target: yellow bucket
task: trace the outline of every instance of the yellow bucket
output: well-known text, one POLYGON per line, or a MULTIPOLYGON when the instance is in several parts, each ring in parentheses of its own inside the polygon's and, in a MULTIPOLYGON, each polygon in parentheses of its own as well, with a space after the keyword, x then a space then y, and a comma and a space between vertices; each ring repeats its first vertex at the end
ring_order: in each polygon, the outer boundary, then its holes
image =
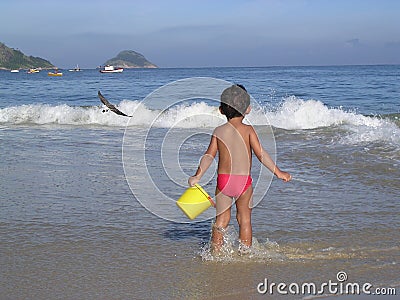
POLYGON ((200 185, 196 184, 193 186, 188 188, 181 196, 176 203, 179 208, 186 214, 188 218, 192 220, 211 206, 216 206, 212 199, 200 185))

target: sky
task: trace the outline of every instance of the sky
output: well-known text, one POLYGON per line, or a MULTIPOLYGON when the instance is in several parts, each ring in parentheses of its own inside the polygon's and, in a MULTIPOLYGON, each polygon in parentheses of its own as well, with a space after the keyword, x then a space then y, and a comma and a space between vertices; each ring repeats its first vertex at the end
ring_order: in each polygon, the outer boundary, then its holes
POLYGON ((195 0, 116 0, 112 1, 100 0, 0 0, 0 41, 27 54, 48 59, 59 68, 71 68, 78 64, 82 68, 95 68, 124 50, 133 50, 142 54, 150 61, 160 67, 214 67, 237 66, 289 66, 371 64, 400 64, 400 1, 396 0, 195 0))

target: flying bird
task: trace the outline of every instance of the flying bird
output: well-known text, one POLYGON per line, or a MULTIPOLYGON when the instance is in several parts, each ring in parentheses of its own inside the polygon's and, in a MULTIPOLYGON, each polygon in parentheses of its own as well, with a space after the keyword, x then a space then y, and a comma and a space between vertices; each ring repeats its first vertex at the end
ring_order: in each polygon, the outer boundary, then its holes
POLYGON ((100 91, 98 91, 98 96, 102 103, 110 110, 115 113, 119 115, 129 117, 133 117, 122 112, 118 109, 112 104, 102 95, 100 91))

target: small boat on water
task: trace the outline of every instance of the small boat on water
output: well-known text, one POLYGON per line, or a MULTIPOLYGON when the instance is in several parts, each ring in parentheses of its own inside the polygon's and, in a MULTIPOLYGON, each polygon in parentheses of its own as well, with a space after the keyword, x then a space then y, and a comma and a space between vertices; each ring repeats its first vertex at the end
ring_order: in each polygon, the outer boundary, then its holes
POLYGON ((119 73, 123 72, 123 68, 116 68, 113 66, 106 65, 108 66, 104 66, 104 68, 99 70, 102 73, 119 73))
POLYGON ((19 73, 19 70, 18 69, 15 69, 11 70, 11 73, 19 73))
POLYGON ((48 76, 54 76, 52 77, 57 76, 62 76, 63 74, 63 73, 58 71, 58 69, 55 69, 54 72, 48 72, 48 76))
POLYGON ((27 71, 28 74, 39 73, 40 71, 41 70, 34 68, 32 68, 27 71))
POLYGON ((82 71, 79 67, 77 63, 77 66, 73 69, 69 69, 70 72, 77 72, 82 71))

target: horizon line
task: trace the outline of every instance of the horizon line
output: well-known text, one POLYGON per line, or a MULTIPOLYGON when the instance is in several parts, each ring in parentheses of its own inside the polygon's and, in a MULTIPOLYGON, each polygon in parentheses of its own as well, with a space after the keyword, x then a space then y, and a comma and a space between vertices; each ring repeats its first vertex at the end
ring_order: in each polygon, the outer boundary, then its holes
MULTIPOLYGON (((276 65, 254 66, 185 66, 163 67, 152 68, 138 67, 129 68, 131 67, 126 67, 123 69, 132 70, 148 70, 155 69, 153 70, 160 69, 195 69, 218 68, 269 68, 284 67, 282 68, 289 67, 287 68, 294 67, 335 67, 358 66, 400 66, 400 63, 373 63, 369 64, 325 64, 305 65, 301 64, 297 65, 276 65)), ((63 70, 70 69, 70 67, 55 67, 53 68, 44 68, 47 69, 58 69, 63 70)), ((98 67, 94 67, 84 68, 83 66, 82 70, 95 70, 100 68, 98 67)), ((0 67, 0 70, 8 71, 9 69, 0 67)), ((18 70, 29 70, 29 68, 22 68, 18 70)))

